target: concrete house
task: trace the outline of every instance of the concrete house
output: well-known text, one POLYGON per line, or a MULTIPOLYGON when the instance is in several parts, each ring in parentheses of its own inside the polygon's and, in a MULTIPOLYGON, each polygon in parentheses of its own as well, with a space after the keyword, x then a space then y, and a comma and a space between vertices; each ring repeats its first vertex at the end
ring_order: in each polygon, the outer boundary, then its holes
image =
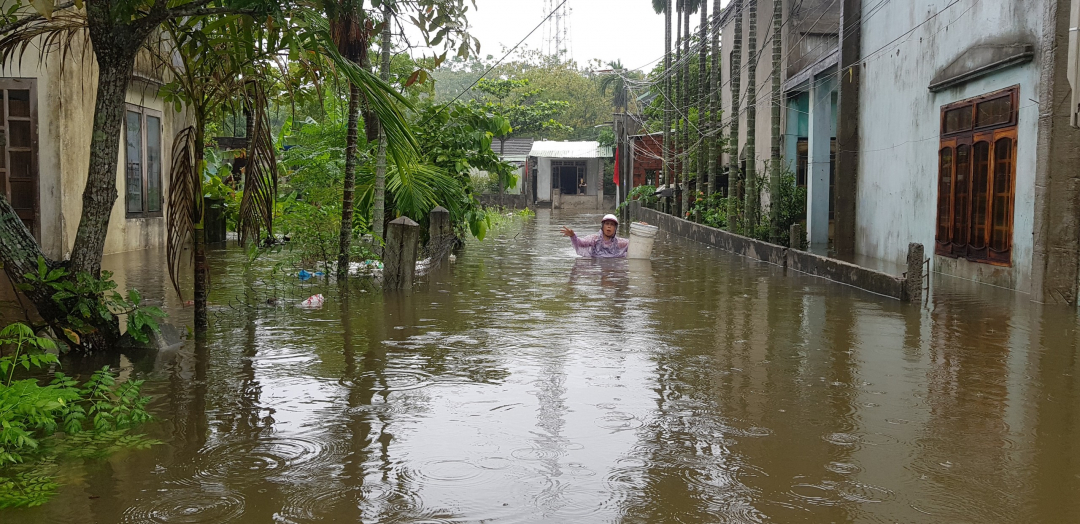
MULTIPOLYGON (((86 181, 95 101, 97 69, 91 58, 71 60, 61 69, 58 56, 48 54, 42 63, 36 51, 30 50, 21 62, 16 60, 0 71, 0 188, 37 239, 46 255, 57 258, 67 257, 72 247, 80 218, 83 191, 86 181)), ((163 246, 166 239, 164 211, 168 196, 168 173, 173 136, 186 125, 185 114, 177 112, 158 97, 158 91, 165 81, 161 71, 151 66, 149 58, 141 57, 136 64, 136 71, 127 91, 127 103, 117 162, 118 197, 110 221, 105 247, 105 254, 163 246)), ((81 50, 74 50, 73 56, 81 57, 81 50)))
POLYGON ((517 184, 513 187, 506 188, 506 194, 521 194, 525 184, 527 161, 535 139, 529 138, 509 138, 501 142, 497 139, 492 141, 491 149, 499 156, 501 160, 514 164, 518 167, 517 174, 517 184))
MULTIPOLYGON (((932 271, 1029 293, 1034 301, 1076 303, 1080 270, 1080 188, 1074 183, 1080 170, 1080 130, 1072 127, 1078 102, 1071 83, 1079 53, 1070 48, 1070 29, 1080 23, 1080 5, 1072 0, 978 1, 931 0, 919 4, 865 0, 785 2, 783 41, 783 162, 808 189, 807 235, 813 249, 867 265, 889 267, 904 262, 909 241, 924 244, 932 271)), ((757 130, 745 129, 747 42, 743 41, 743 91, 737 116, 742 124, 736 147, 742 164, 755 161, 760 173, 769 157, 771 81, 771 3, 758 3, 758 50, 765 50, 756 65, 758 111, 757 130), (745 158, 745 136, 754 131, 757 144, 756 158, 745 158)), ((731 118, 730 63, 736 14, 730 5, 722 16, 724 108, 731 118)), ((743 35, 748 37, 744 10, 743 35)))
POLYGON ((531 165, 535 166, 535 176, 531 177, 529 189, 535 204, 549 204, 554 208, 577 209, 608 209, 614 207, 614 196, 605 202, 602 176, 605 159, 613 158, 611 147, 601 147, 598 141, 565 142, 561 141, 535 141, 529 154, 531 165))

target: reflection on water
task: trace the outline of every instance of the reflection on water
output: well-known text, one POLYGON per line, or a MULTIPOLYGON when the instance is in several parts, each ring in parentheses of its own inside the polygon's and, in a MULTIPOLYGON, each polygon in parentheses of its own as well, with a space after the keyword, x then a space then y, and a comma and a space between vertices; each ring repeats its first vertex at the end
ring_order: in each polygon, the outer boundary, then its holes
MULTIPOLYGON (((408 294, 384 295, 357 281, 345 286, 269 278, 269 268, 244 276, 241 252, 215 251, 212 328, 207 339, 133 365, 132 374, 145 377, 158 420, 147 431, 167 444, 69 468, 60 496, 42 508, 7 512, 15 522, 717 522, 1061 522, 1080 512, 1080 392, 1075 315, 1031 305, 1024 296, 939 277, 927 308, 910 306, 675 239, 659 237, 652 260, 577 260, 558 226, 589 230, 600 216, 541 214, 523 229, 472 244, 456 263, 408 294), (289 306, 316 292, 328 297, 324 309, 311 311, 289 306)), ((163 304, 177 322, 190 322, 189 313, 169 294, 159 252, 108 257, 123 286, 134 286, 163 304)))

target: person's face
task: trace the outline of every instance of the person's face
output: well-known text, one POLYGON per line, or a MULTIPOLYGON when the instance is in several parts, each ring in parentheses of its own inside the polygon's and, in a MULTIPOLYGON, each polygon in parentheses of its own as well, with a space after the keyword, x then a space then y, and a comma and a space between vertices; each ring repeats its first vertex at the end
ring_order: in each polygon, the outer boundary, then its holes
POLYGON ((602 223, 602 230, 605 237, 610 237, 614 236, 617 230, 617 226, 615 222, 609 220, 602 223))

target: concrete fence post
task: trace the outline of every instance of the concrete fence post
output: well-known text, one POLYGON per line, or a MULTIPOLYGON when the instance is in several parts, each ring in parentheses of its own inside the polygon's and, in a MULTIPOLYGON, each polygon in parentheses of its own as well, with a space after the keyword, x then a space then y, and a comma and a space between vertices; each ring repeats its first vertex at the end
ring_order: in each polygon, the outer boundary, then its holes
POLYGON ((384 289, 407 289, 412 287, 415 269, 419 236, 419 225, 407 217, 400 217, 390 222, 387 226, 384 253, 384 264, 383 283, 384 289))
POLYGON ((917 243, 909 243, 907 258, 907 271, 905 277, 905 295, 908 302, 922 302, 924 273, 923 274, 924 256, 924 245, 917 243))
POLYGON ((800 223, 791 224, 789 236, 789 249, 803 250, 802 249, 804 238, 802 227, 800 223))
POLYGON ((452 239, 452 234, 450 222, 450 214, 448 210, 441 206, 436 206, 429 214, 429 254, 432 258, 431 264, 438 265, 448 261, 452 239))
POLYGON ((561 188, 552 188, 552 209, 561 209, 561 188))

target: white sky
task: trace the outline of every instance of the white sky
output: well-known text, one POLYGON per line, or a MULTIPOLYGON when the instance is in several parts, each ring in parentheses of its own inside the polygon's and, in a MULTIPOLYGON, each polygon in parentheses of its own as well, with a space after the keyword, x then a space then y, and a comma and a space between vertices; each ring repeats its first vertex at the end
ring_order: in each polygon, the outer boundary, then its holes
MULTIPOLYGON (((595 57, 606 63, 619 58, 627 68, 642 68, 647 72, 664 54, 664 37, 663 16, 653 12, 651 0, 567 0, 570 11, 570 37, 572 58, 582 65, 595 57)), ((470 9, 468 16, 472 34, 481 41, 481 56, 493 55, 497 60, 508 49, 516 44, 546 16, 545 4, 558 5, 559 0, 475 0, 477 10, 470 9)), ((545 28, 541 27, 522 44, 531 49, 545 49, 545 28)), ((697 15, 691 21, 692 26, 697 26, 697 15)))

